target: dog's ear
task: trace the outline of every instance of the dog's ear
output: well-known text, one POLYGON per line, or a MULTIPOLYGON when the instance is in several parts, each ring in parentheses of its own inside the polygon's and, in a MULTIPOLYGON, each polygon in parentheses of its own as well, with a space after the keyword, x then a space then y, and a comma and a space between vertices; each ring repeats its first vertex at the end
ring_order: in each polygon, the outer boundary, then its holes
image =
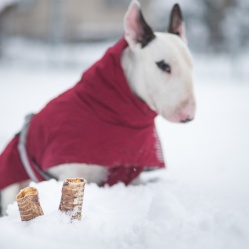
POLYGON ((126 14, 125 15, 124 20, 125 38, 131 48, 135 46, 138 43, 140 43, 142 48, 143 48, 155 38, 155 34, 153 32, 151 28, 146 22, 143 16, 141 9, 140 4, 137 0, 133 0, 130 5, 126 14))
POLYGON ((168 31, 170 33, 175 34, 179 36, 187 43, 187 40, 185 34, 185 25, 184 25, 182 12, 180 7, 179 4, 175 4, 171 12, 170 17, 168 31))

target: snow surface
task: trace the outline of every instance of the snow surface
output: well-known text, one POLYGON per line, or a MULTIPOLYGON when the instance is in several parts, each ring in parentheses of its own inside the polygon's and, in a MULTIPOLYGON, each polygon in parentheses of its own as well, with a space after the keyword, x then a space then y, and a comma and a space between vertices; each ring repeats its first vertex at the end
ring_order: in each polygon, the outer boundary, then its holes
MULTIPOLYGON (((249 184, 248 180, 249 170, 249 94, 248 61, 238 60, 240 65, 236 70, 227 58, 207 58, 195 55, 196 70, 195 77, 198 108, 195 121, 187 124, 171 124, 159 117, 156 121, 163 147, 164 154, 168 165, 167 169, 143 174, 140 185, 126 187, 122 184, 101 188, 93 184, 86 184, 83 208, 83 220, 70 223, 69 217, 60 213, 58 209, 61 193, 62 182, 50 181, 31 185, 38 188, 42 207, 45 215, 28 222, 21 222, 16 203, 10 204, 7 216, 0 219, 0 249, 74 248, 106 248, 159 249, 163 248, 182 249, 249 249, 249 184)), ((0 152, 14 133, 22 126, 24 116, 30 112, 36 112, 50 99, 76 83, 85 67, 105 50, 106 44, 94 51, 94 56, 91 56, 91 48, 84 50, 85 54, 79 54, 77 49, 78 56, 86 59, 78 62, 78 66, 69 64, 57 66, 52 63, 45 67, 42 62, 35 65, 33 58, 26 58, 25 62, 14 63, 10 58, 0 64, 0 152)))

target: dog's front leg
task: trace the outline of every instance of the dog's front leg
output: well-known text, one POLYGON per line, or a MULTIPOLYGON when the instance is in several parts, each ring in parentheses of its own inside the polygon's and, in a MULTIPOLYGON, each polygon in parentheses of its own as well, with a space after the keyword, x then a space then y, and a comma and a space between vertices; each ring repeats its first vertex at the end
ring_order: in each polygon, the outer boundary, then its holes
POLYGON ((76 163, 71 163, 73 164, 64 164, 52 167, 52 168, 47 171, 58 179, 58 180, 63 181, 67 178, 76 178, 78 177, 83 178, 89 183, 93 183, 100 184, 104 181, 105 181, 107 174, 107 170, 105 167, 97 165, 92 165, 76 163))

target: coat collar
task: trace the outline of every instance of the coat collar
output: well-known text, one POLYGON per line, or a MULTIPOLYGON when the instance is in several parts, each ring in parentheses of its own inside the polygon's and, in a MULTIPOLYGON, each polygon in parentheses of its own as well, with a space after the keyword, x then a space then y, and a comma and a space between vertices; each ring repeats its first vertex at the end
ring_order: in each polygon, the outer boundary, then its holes
POLYGON ((98 117, 107 122, 122 125, 130 126, 136 128, 142 128, 154 124, 154 119, 157 115, 154 111, 149 108, 147 104, 132 92, 126 79, 121 63, 121 54, 128 45, 124 38, 119 41, 113 47, 109 48, 102 58, 98 61, 84 73, 80 82, 76 87, 77 94, 83 102, 88 102, 88 106, 98 117))

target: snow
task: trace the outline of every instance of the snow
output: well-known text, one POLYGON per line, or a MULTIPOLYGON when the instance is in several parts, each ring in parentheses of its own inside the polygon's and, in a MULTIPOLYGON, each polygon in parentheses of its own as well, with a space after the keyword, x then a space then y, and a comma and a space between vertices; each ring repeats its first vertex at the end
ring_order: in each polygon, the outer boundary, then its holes
MULTIPOLYGON (((159 117, 156 121, 163 147, 164 154, 168 165, 167 170, 144 173, 139 185, 125 187, 122 183, 113 186, 100 188, 94 184, 86 184, 82 220, 70 222, 70 218, 58 211, 61 194, 62 182, 50 181, 31 185, 38 188, 42 207, 45 215, 28 222, 21 222, 16 202, 9 206, 7 216, 0 219, 0 249, 16 248, 21 249, 58 248, 62 249, 75 248, 106 248, 159 249, 163 248, 186 249, 247 249, 249 245, 249 195, 248 191, 249 159, 248 153, 249 143, 249 108, 248 59, 236 59, 240 66, 235 69, 227 57, 211 58, 195 55, 195 87, 198 106, 196 118, 193 122, 186 124, 171 124, 159 117)), ((69 49, 74 57, 78 56, 83 58, 74 65, 68 66, 64 59, 65 65, 56 66, 53 62, 47 66, 41 60, 35 67, 33 58, 25 58, 24 63, 14 61, 10 58, 0 64, 0 115, 1 119, 0 132, 0 151, 8 141, 20 128, 27 113, 38 111, 48 100, 75 84, 80 77, 82 71, 106 49, 106 43, 96 49, 92 58, 91 47, 85 49, 83 54, 69 49)))

